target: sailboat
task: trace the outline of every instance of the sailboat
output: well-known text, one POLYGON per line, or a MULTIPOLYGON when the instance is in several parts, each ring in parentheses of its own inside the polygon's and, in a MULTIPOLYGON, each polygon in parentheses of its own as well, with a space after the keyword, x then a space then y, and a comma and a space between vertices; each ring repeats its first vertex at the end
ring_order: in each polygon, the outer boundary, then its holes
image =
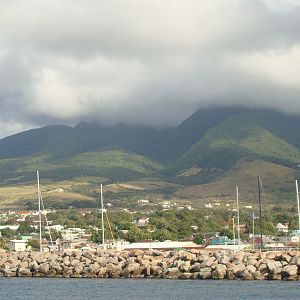
POLYGON ((295 181, 296 185, 296 192, 297 204, 298 220, 298 247, 300 250, 300 210, 299 195, 298 180, 295 181))
POLYGON ((103 195, 103 186, 101 183, 100 188, 100 202, 101 208, 99 208, 99 209, 101 213, 101 225, 102 239, 102 243, 96 247, 99 249, 113 249, 118 251, 124 249, 124 245, 128 245, 128 242, 123 241, 115 240, 114 236, 109 219, 108 218, 107 211, 104 206, 103 195), (104 217, 104 213, 106 218, 110 233, 112 238, 111 242, 105 240, 105 234, 104 217))
MULTIPOLYGON (((40 183, 39 172, 37 169, 37 188, 38 204, 39 214, 38 212, 39 218, 39 237, 40 253, 44 252, 45 249, 43 248, 42 239, 42 219, 43 211, 45 211, 45 207, 44 204, 40 187, 40 183)), ((46 222, 46 226, 48 230, 50 238, 51 243, 51 247, 48 249, 53 251, 54 249, 54 244, 51 233, 48 219, 46 214, 44 214, 46 222)))
POLYGON ((221 250, 219 249, 238 251, 242 250, 248 246, 248 245, 241 242, 240 235, 240 219, 239 198, 239 190, 237 185, 236 187, 236 209, 232 210, 232 212, 234 211, 236 212, 237 224, 235 224, 235 217, 232 218, 232 220, 233 240, 229 239, 227 236, 222 236, 218 237, 218 239, 213 241, 211 244, 206 247, 206 249, 210 250, 211 249, 216 249, 221 250), (235 230, 237 230, 237 244, 236 241, 235 230))

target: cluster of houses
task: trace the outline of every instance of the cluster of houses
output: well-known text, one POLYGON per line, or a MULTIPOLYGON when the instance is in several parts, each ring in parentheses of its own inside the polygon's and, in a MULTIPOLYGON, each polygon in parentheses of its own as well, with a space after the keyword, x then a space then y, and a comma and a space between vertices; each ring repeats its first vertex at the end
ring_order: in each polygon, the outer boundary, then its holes
MULTIPOLYGON (((14 211, 8 210, 10 211, 0 211, 0 220, 1 222, 5 222, 13 219, 14 220, 17 222, 23 222, 25 221, 27 217, 32 217, 40 215, 38 211, 14 211)), ((44 215, 46 215, 51 212, 55 212, 55 210, 48 210, 46 209, 42 211, 43 216, 44 215)))
MULTIPOLYGON (((281 223, 276 224, 277 236, 271 236, 256 234, 249 234, 249 238, 246 240, 238 240, 236 235, 232 240, 226 236, 221 236, 219 232, 208 233, 204 235, 204 239, 203 243, 207 249, 229 249, 233 250, 252 249, 257 249, 261 247, 262 244, 264 248, 271 250, 276 250, 289 249, 293 247, 298 246, 300 241, 300 230, 294 230, 290 231, 287 223, 283 224, 281 223)), ((240 232, 244 232, 246 228, 246 224, 240 224, 240 232)))
MULTIPOLYGON (((42 239, 42 247, 44 252, 50 251, 52 247, 52 249, 58 251, 70 249, 76 249, 81 250, 88 249, 95 246, 95 244, 91 242, 91 234, 87 234, 85 229, 79 228, 65 228, 61 225, 54 225, 50 226, 50 231, 54 230, 60 233, 61 237, 51 242, 47 241, 46 239, 42 239)), ((10 251, 23 251, 28 249, 28 241, 31 239, 36 239, 38 238, 36 233, 28 235, 22 235, 18 236, 18 239, 14 239, 9 241, 9 247, 10 251)), ((6 227, 14 230, 18 229, 19 225, 15 225, 14 227, 10 226, 0 226, 0 230, 6 227)))
MULTIPOLYGON (((231 239, 226 236, 221 236, 218 232, 205 234, 203 244, 200 246, 190 241, 185 246, 185 242, 167 241, 163 242, 145 241, 142 243, 136 243, 130 244, 125 241, 119 241, 119 247, 123 249, 141 248, 164 249, 175 247, 192 247, 197 248, 202 247, 206 247, 214 249, 231 249, 258 248, 260 244, 271 249, 277 249, 286 247, 290 247, 300 242, 300 230, 289 230, 289 224, 285 223, 279 223, 275 226, 278 233, 275 237, 262 235, 264 236, 250 234, 248 240, 244 241, 238 241, 236 237, 231 239)), ((75 249, 82 251, 97 247, 97 244, 91 242, 91 234, 86 232, 86 230, 81 228, 66 228, 61 225, 52 225, 50 222, 48 230, 59 232, 60 238, 55 240, 51 245, 47 240, 42 240, 43 251, 48 251, 52 249, 59 251, 69 249, 75 249)), ((20 223, 25 221, 29 217, 37 218, 39 212, 33 211, 10 211, 6 212, 0 212, 0 221, 5 222, 13 219, 16 223, 13 225, 0 225, 0 237, 2 230, 7 229, 17 231, 20 223)), ((33 233, 30 235, 19 235, 17 239, 10 240, 9 247, 11 251, 21 251, 26 250, 30 239, 37 239, 37 234, 33 233)), ((150 216, 144 215, 132 222, 140 227, 147 226, 151 231, 151 226, 149 226, 150 216)), ((172 204, 167 201, 160 204, 163 209, 170 209, 172 204)), ((245 232, 246 228, 246 224, 239 224, 239 228, 240 232, 245 232)), ((142 199, 138 203, 147 205, 148 200, 142 199)), ((186 204, 182 209, 190 210, 192 207, 186 204)), ((196 233, 199 228, 195 225, 191 226, 196 233)), ((32 227, 38 230, 38 224, 33 223, 32 227)), ((43 214, 50 212, 45 210, 43 214)), ((182 207, 177 207, 179 211, 182 207)), ((237 229, 237 224, 234 228, 237 229)), ((113 247, 111 245, 107 247, 113 247)))
POLYGON ((176 202, 172 201, 160 201, 156 203, 151 203, 149 200, 145 199, 141 199, 137 201, 137 204, 144 206, 155 206, 162 210, 163 211, 172 210, 170 209, 183 210, 193 210, 193 208, 192 206, 188 204, 182 205, 178 205, 176 202))

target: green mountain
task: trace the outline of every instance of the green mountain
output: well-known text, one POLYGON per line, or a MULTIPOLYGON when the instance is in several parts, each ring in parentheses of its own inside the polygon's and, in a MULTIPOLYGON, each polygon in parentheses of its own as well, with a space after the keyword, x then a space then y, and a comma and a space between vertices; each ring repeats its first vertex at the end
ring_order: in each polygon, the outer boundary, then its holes
POLYGON ((86 152, 76 155, 55 160, 50 156, 44 155, 40 155, 18 158, 0 160, 0 166, 2 171, 0 177, 6 184, 8 180, 12 183, 16 183, 33 180, 35 179, 36 170, 40 170, 44 178, 55 181, 73 178, 83 176, 96 176, 106 178, 110 181, 117 181, 128 180, 143 177, 156 172, 162 169, 162 165, 146 157, 132 153, 126 150, 116 149, 111 149, 94 152, 86 152))
MULTIPOLYGON (((289 179, 299 175, 300 155, 300 117, 283 114, 278 111, 225 107, 198 110, 176 128, 166 129, 157 129, 140 126, 119 125, 114 127, 107 127, 94 123, 82 122, 73 127, 57 125, 26 131, 0 140, 0 184, 4 186, 29 182, 35 179, 35 171, 39 169, 44 180, 54 181, 69 180, 94 176, 103 178, 108 183, 142 180, 151 177, 173 185, 165 185, 161 192, 169 195, 185 195, 184 188, 180 193, 181 185, 192 188, 185 194, 190 196, 190 190, 205 190, 210 195, 224 183, 235 185, 234 181, 243 177, 247 169, 251 168, 251 180, 263 170, 262 165, 271 170, 276 170, 277 193, 288 188, 286 183, 280 186, 277 182, 281 175, 288 174, 289 179)), ((272 176, 268 175, 268 184, 272 185, 272 176)))
POLYGON ((49 142, 55 138, 60 135, 68 135, 72 129, 70 127, 62 125, 54 125, 52 126, 47 126, 42 128, 34 129, 23 132, 4 138, 0 140, 0 159, 20 157, 32 155, 38 152, 46 146, 49 142))
POLYGON ((204 136, 172 164, 166 168, 165 172, 169 176, 176 176, 181 181, 187 183, 203 183, 220 176, 231 169, 240 159, 245 158, 253 160, 260 159, 297 169, 298 164, 300 164, 300 153, 299 148, 285 140, 279 135, 275 135, 277 128, 272 133, 269 129, 262 127, 264 122, 258 118, 259 114, 254 113, 245 112, 231 117, 220 124, 208 130, 204 136))

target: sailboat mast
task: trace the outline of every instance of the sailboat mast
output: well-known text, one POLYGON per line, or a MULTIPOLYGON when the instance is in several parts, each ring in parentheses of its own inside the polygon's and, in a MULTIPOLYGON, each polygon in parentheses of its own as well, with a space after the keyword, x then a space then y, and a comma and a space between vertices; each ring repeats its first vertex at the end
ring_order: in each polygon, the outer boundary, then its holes
POLYGON ((263 242, 262 225, 262 213, 261 196, 261 183, 260 176, 258 176, 258 190, 259 206, 259 211, 260 227, 260 250, 261 252, 263 246, 263 242))
POLYGON ((42 223, 41 206, 41 201, 40 184, 39 176, 39 172, 37 169, 37 180, 38 196, 38 200, 39 216, 39 237, 40 251, 42 254, 42 228, 41 223, 42 223))
POLYGON ((236 186, 236 193, 237 209, 237 227, 238 243, 238 250, 240 250, 240 227, 239 212, 239 193, 238 186, 236 186))
POLYGON ((232 219, 232 225, 233 235, 233 239, 234 247, 236 245, 235 238, 235 225, 234 216, 232 219))
POLYGON ((296 179, 295 183, 296 181, 296 191, 297 201, 298 217, 298 240, 299 244, 298 246, 300 249, 300 210, 299 197, 299 193, 298 182, 296 179))
POLYGON ((100 192, 101 204, 101 219, 102 235, 102 243, 104 246, 105 240, 104 225, 104 212, 103 197, 103 192, 102 183, 101 186, 100 192))

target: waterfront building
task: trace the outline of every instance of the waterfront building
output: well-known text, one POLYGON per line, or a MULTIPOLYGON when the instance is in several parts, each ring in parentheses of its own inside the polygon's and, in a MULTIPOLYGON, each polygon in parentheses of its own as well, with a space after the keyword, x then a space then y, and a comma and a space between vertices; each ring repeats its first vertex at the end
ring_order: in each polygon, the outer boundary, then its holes
POLYGON ((9 245, 10 252, 11 251, 25 251, 26 249, 28 240, 10 240, 9 245))

